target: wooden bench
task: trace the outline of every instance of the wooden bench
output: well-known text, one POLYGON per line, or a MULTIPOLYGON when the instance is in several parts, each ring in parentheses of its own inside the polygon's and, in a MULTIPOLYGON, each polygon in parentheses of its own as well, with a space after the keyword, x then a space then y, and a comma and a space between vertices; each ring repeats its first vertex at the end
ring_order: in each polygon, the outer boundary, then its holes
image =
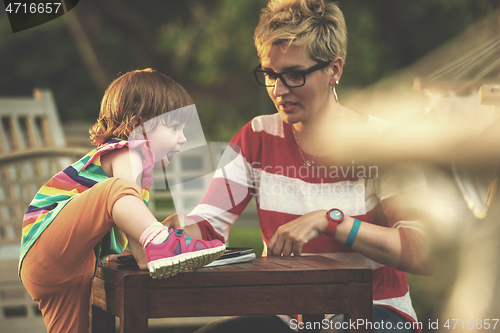
MULTIPOLYGON (((99 268, 93 282, 92 333, 115 332, 115 316, 120 318, 120 333, 145 333, 148 329, 148 318, 281 314, 306 314, 320 322, 322 318, 317 316, 327 313, 344 313, 346 320, 356 321, 360 319, 372 322, 372 298, 371 269, 347 264, 322 256, 304 256, 300 257, 278 257, 258 258, 252 262, 214 267, 182 272, 170 279, 156 280, 150 278, 148 272, 122 266, 114 261, 99 268)), ((367 332, 364 326, 355 332, 367 332)))

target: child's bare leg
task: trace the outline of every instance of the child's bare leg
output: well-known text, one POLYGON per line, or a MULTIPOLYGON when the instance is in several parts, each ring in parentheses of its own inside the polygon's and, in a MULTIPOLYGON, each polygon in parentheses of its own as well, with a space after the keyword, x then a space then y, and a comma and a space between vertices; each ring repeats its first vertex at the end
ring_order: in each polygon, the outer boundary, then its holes
POLYGON ((157 242, 162 242, 169 236, 169 228, 160 223, 146 206, 142 200, 135 196, 127 195, 117 200, 113 207, 112 214, 114 222, 120 229, 126 233, 129 241, 129 245, 140 269, 146 270, 148 261, 146 253, 144 249, 146 239, 141 243, 141 236, 145 237, 149 234, 148 242, 157 237, 157 242), (151 232, 146 232, 146 230, 151 230, 151 232))
POLYGON ((220 240, 208 241, 186 238, 182 230, 178 230, 170 232, 168 227, 157 221, 153 215, 138 196, 127 195, 118 199, 113 206, 112 215, 115 224, 128 235, 131 248, 140 268, 147 267, 154 278, 163 278, 172 276, 187 268, 197 268, 205 265, 219 257, 223 254, 225 247, 220 240))
POLYGON ((161 225, 144 203, 142 200, 135 196, 127 195, 118 199, 115 203, 112 210, 112 216, 113 220, 118 227, 127 234, 128 238, 132 238, 137 241, 138 241, 146 229, 152 224, 157 223, 161 225))

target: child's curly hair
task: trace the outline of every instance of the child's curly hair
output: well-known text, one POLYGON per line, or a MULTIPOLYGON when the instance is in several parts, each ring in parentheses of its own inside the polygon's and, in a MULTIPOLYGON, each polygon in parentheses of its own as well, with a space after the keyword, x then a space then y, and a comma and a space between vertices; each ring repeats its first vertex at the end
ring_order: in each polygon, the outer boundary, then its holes
MULTIPOLYGON (((183 87, 167 76, 152 69, 148 69, 131 71, 114 80, 107 89, 102 99, 100 113, 96 123, 91 127, 89 131, 92 144, 99 146, 115 137, 126 140, 134 129, 149 120, 171 111, 194 104, 192 99, 183 87)), ((187 123, 193 114, 180 114, 184 119, 169 119, 169 121, 177 120, 187 123)))

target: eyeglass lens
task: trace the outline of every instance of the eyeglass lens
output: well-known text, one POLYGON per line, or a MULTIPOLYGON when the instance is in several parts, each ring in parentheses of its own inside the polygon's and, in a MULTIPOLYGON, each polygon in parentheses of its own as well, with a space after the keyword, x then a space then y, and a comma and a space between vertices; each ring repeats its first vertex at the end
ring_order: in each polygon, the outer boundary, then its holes
MULTIPOLYGON (((304 85, 305 81, 305 77, 302 72, 292 72, 288 73, 280 74, 280 78, 285 85, 289 87, 295 87, 304 85)), ((259 83, 259 84, 267 86, 274 86, 278 77, 277 73, 270 72, 258 71, 256 73, 256 77, 259 83)))

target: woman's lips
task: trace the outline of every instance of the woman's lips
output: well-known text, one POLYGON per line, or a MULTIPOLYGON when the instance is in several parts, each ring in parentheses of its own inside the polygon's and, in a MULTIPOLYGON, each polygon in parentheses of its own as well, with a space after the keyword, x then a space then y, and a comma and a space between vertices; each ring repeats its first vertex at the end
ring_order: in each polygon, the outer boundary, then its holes
POLYGON ((293 112, 295 108, 297 105, 297 103, 286 102, 283 102, 279 103, 279 106, 284 113, 289 113, 293 112))

